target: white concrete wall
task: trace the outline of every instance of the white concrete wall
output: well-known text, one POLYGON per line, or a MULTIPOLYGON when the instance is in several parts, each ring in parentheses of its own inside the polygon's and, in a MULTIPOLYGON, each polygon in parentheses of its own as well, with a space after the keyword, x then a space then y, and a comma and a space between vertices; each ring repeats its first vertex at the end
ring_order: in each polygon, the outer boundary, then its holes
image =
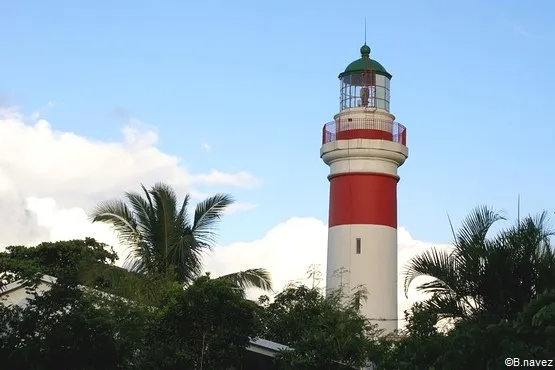
POLYGON ((393 176, 397 176, 397 170, 405 161, 408 156, 408 148, 402 144, 385 140, 367 139, 352 139, 350 140, 337 140, 323 145, 320 152, 322 160, 330 166, 330 175, 353 172, 358 172, 381 173, 393 176))
POLYGON ((397 230, 391 227, 375 225, 342 225, 329 228, 328 241, 327 272, 326 283, 327 289, 338 289, 343 283, 344 291, 349 294, 358 285, 364 285, 368 292, 368 300, 362 305, 361 313, 370 319, 384 319, 388 321, 371 320, 382 328, 389 332, 397 329, 398 312, 397 307, 397 281, 398 277, 397 264, 397 230), (356 253, 356 238, 361 238, 361 254, 356 253), (345 268, 348 272, 339 277, 337 271, 345 268))

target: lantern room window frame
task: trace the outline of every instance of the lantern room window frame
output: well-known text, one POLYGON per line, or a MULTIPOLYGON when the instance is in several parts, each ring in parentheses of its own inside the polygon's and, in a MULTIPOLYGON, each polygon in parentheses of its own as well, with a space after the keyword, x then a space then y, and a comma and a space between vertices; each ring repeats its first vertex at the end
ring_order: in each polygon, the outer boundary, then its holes
POLYGON ((374 71, 363 71, 350 73, 345 75, 340 78, 340 111, 342 111, 354 108, 359 108, 363 107, 361 93, 362 88, 368 88, 368 103, 367 107, 382 109, 388 112, 390 111, 390 78, 374 71))

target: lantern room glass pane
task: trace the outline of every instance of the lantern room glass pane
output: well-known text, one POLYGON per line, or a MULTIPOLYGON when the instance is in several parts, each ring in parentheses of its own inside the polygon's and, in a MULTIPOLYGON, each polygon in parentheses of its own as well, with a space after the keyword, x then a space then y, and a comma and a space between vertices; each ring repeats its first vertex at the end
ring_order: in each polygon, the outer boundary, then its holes
POLYGON ((386 98, 386 91, 385 87, 380 86, 376 86, 376 98, 379 99, 385 100, 386 98))
POLYGON ((386 77, 382 75, 376 75, 376 86, 381 86, 385 87, 386 85, 386 81, 385 83, 386 77))
POLYGON ((386 76, 378 75, 371 71, 356 73, 341 77, 340 92, 340 110, 362 107, 375 107, 389 111, 389 80, 386 76))

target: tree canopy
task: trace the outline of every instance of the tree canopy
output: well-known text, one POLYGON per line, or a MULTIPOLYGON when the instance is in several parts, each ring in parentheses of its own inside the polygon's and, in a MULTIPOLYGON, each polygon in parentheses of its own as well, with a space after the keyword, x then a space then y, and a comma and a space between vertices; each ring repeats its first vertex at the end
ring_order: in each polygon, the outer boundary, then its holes
MULTIPOLYGON (((2 369, 59 369, 62 363, 65 369, 208 369, 223 370, 238 364, 244 358, 249 339, 257 336, 260 329, 256 303, 244 299, 240 291, 224 279, 210 279, 208 275, 197 278, 186 289, 177 284, 159 285, 160 294, 155 306, 122 298, 80 285, 81 280, 76 272, 58 280, 45 292, 40 292, 34 285, 29 287, 32 298, 25 307, 0 305, 0 356, 3 360, 2 369)), ((54 265, 65 266, 68 262, 58 258, 54 265)))
POLYGON ((405 271, 405 293, 416 278, 422 276, 433 277, 432 281, 419 285, 418 290, 432 295, 424 304, 427 309, 436 313, 439 318, 467 319, 471 318, 494 322, 501 319, 513 319, 525 306, 528 302, 538 294, 555 289, 555 254, 549 240, 553 233, 547 223, 547 216, 545 212, 535 217, 527 217, 492 237, 488 237, 488 233, 494 224, 505 219, 501 214, 487 207, 478 207, 469 214, 458 231, 454 233, 454 251, 432 249, 412 258, 407 265, 405 271))
POLYGON ((292 350, 283 351, 279 357, 280 368, 305 370, 316 369, 336 369, 359 368, 364 365, 374 348, 374 343, 380 331, 358 312, 357 305, 357 295, 345 296, 340 290, 333 292, 325 297, 317 287, 310 288, 301 285, 288 288, 276 296, 274 302, 270 303, 264 299, 260 302, 265 306, 263 321, 264 325, 263 336, 267 339, 288 345, 292 350))

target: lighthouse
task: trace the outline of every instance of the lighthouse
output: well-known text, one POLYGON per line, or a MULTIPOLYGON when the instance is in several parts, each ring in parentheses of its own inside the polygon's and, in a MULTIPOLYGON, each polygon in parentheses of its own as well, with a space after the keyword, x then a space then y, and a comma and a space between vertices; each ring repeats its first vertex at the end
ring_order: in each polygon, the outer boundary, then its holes
POLYGON ((397 330, 398 315, 397 310, 398 273, 397 256, 397 184, 399 180, 398 169, 408 157, 405 127, 395 121, 395 117, 390 111, 390 82, 392 75, 378 62, 370 57, 371 48, 365 44, 360 49, 361 57, 349 64, 339 76, 340 84, 340 109, 332 121, 324 125, 320 154, 322 159, 330 168, 329 224, 328 237, 326 285, 328 291, 340 289, 349 294, 362 286, 367 290, 367 299, 360 302, 359 311, 386 332, 397 330))

